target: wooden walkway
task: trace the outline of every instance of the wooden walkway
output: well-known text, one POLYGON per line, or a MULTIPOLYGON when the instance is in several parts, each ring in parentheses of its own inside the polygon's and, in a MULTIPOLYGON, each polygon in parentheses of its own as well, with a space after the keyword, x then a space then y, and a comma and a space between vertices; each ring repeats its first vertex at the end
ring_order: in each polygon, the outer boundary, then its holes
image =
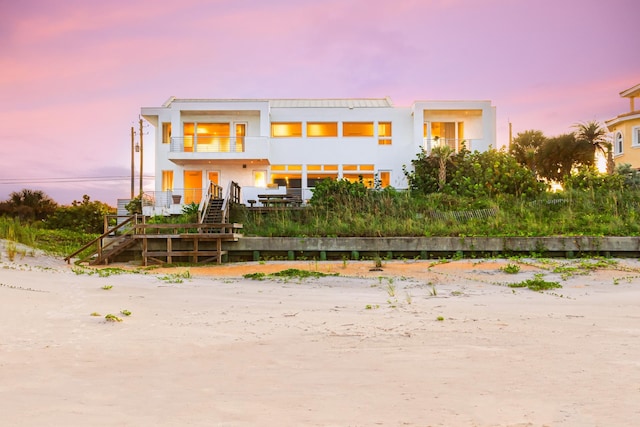
POLYGON ((64 258, 69 264, 72 258, 91 248, 96 249, 78 262, 88 262, 93 265, 106 264, 115 260, 117 256, 125 250, 140 250, 142 258, 142 263, 145 267, 151 263, 170 263, 187 260, 194 263, 215 261, 220 265, 223 256, 228 252, 222 250, 222 242, 236 242, 243 236, 237 232, 242 228, 242 224, 232 223, 146 224, 144 216, 134 214, 115 227, 107 229, 102 235, 88 243, 73 253, 64 258))

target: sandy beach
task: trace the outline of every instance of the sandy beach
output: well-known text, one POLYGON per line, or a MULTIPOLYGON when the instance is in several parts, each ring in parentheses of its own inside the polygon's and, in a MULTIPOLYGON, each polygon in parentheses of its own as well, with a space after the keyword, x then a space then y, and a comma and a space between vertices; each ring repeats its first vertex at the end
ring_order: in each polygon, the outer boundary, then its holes
POLYGON ((131 265, 113 265, 118 271, 72 266, 33 250, 10 261, 2 244, 0 254, 0 426, 338 426, 631 426, 640 420, 640 261, 616 259, 605 268, 592 269, 585 264, 596 260, 492 259, 446 261, 422 260, 384 261, 381 270, 375 270, 373 261, 277 261, 143 270, 131 265), (338 274, 326 277, 253 280, 242 277, 248 273, 272 273, 290 268, 338 274), (543 292, 507 286, 538 275, 563 287, 543 292), (520 266, 518 274, 508 274, 501 269, 510 263, 520 266), (107 322, 108 313, 123 321, 107 322))

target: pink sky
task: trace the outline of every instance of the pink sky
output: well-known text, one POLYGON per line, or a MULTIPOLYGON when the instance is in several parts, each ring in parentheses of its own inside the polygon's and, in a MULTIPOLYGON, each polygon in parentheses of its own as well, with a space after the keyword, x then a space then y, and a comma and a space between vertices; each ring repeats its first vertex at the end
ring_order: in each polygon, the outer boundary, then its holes
MULTIPOLYGON (((11 192, 25 188, 42 190, 59 203, 67 204, 85 194, 114 206, 117 199, 130 196, 130 127, 136 124, 141 106, 159 106, 170 96, 202 98, 268 98, 391 97, 397 106, 408 106, 415 100, 490 99, 497 108, 498 145, 507 142, 509 119, 515 133, 536 128, 551 136, 569 132, 576 122, 607 119, 628 111, 628 103, 618 92, 640 83, 640 38, 637 33, 640 4, 637 0, 236 0, 121 0, 103 1, 85 0, 49 1, 0 1, 0 200, 6 200, 11 192), (64 183, 51 181, 60 178, 87 178, 64 183)), ((150 133, 146 140, 145 176, 154 174, 150 133)))

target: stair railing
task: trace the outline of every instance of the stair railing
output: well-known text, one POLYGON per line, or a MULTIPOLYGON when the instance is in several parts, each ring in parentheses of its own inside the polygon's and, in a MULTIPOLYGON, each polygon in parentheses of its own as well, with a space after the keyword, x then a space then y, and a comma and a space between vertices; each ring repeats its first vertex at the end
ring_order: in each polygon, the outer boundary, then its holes
POLYGON ((229 218, 230 208, 234 203, 238 204, 241 203, 241 188, 237 182, 231 180, 227 186, 227 191, 226 196, 224 199, 222 208, 223 214, 223 223, 228 222, 229 218))
POLYGON ((211 199, 218 199, 222 197, 223 188, 220 186, 210 181, 207 187, 207 192, 203 196, 199 205, 198 212, 198 222, 203 223, 206 215, 209 203, 211 199))
POLYGON ((97 252, 99 258, 102 257, 103 251, 117 242, 123 240, 125 236, 135 233, 136 227, 135 227, 138 223, 138 214, 131 215, 124 221, 112 228, 107 230, 100 236, 92 240, 63 259, 69 264, 71 259, 96 243, 98 243, 97 250, 81 260, 81 262, 85 260, 97 252), (111 242, 103 246, 103 240, 111 234, 115 235, 115 232, 121 228, 132 222, 134 226, 130 228, 122 234, 121 234, 119 239, 115 239, 111 242))

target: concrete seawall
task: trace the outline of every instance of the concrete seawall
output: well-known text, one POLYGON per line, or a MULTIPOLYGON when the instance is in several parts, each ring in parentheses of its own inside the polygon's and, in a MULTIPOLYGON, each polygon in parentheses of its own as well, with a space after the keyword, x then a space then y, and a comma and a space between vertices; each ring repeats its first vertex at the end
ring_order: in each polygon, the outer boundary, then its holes
POLYGON ((338 237, 271 237, 243 237, 238 242, 223 244, 223 249, 228 251, 229 260, 244 259, 286 258, 293 259, 302 258, 311 259, 370 258, 378 256, 385 258, 435 258, 460 254, 464 256, 478 255, 519 254, 537 253, 547 256, 571 257, 582 255, 627 256, 635 257, 640 255, 640 237, 602 237, 576 236, 574 237, 338 237))

